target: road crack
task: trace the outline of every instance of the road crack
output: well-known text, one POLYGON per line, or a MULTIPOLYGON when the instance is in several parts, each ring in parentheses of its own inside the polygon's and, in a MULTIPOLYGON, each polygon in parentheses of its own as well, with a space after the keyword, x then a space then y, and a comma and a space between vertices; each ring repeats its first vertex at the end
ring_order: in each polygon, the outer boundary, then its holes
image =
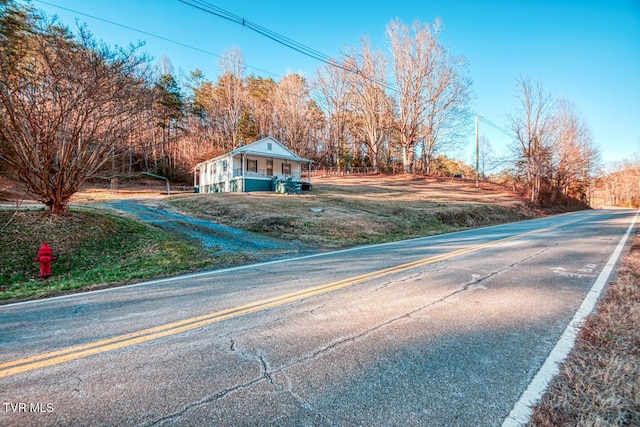
POLYGON ((540 255, 557 246, 557 243, 548 247, 546 247, 533 254, 523 258, 517 261, 502 268, 485 275, 472 274, 472 279, 464 285, 462 289, 451 294, 450 297, 458 293, 470 290, 481 289, 487 289, 481 284, 491 278, 504 272, 512 269, 527 261, 528 261, 540 255))
POLYGON ((172 413, 147 423, 141 424, 145 426, 154 426, 166 422, 172 423, 187 413, 192 410, 208 404, 214 403, 224 398, 228 395, 235 392, 250 388, 264 380, 264 377, 258 377, 240 384, 222 390, 212 395, 191 403, 185 405, 180 409, 172 413))
POLYGON ((322 319, 323 317, 323 316, 316 313, 320 310, 321 310, 327 306, 329 304, 323 304, 316 307, 311 310, 310 311, 311 316, 318 319, 322 319))
MULTIPOLYGON (((472 280, 462 285, 459 289, 452 292, 426 304, 380 323, 357 334, 341 338, 313 352, 298 358, 294 359, 289 363, 279 368, 273 372, 279 372, 290 368, 307 361, 312 360, 341 346, 356 342, 360 339, 400 321, 409 318, 422 311, 444 302, 453 296, 471 290, 478 289, 477 286, 492 277, 509 270, 531 259, 536 257, 558 245, 552 245, 519 260, 500 269, 483 276, 474 276, 472 280)), ((400 281, 405 282, 424 273, 418 273, 400 281)), ((397 281, 386 284, 396 283, 397 281)))
MULTIPOLYGON (((557 245, 552 245, 493 272, 483 275, 473 274, 471 280, 465 283, 458 289, 438 299, 380 323, 356 334, 340 338, 309 353, 293 359, 288 363, 276 368, 272 367, 263 349, 257 349, 254 355, 240 349, 234 337, 230 338, 230 351, 239 355, 244 359, 257 362, 259 369, 259 375, 252 379, 222 390, 212 395, 186 405, 174 412, 144 425, 151 426, 166 422, 173 422, 190 411, 204 405, 215 403, 233 393, 248 389, 262 382, 266 382, 280 392, 288 394, 299 406, 313 415, 320 417, 329 425, 338 425, 325 415, 315 410, 311 404, 294 391, 293 383, 287 372, 291 368, 323 356, 341 347, 355 343, 359 340, 398 322, 411 317, 420 312, 445 302, 452 297, 465 292, 485 288, 481 285, 492 277, 514 268, 523 263, 544 253, 557 245)), ((375 289, 378 290, 399 282, 408 282, 427 273, 420 272, 397 281, 391 281, 375 289)))

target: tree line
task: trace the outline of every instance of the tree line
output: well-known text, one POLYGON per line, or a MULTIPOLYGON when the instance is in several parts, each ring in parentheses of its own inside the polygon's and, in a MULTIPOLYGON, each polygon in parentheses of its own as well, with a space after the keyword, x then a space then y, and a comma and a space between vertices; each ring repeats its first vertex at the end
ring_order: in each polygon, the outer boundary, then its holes
POLYGON ((520 184, 532 203, 546 202, 552 204, 563 197, 576 198, 588 204, 590 191, 601 166, 600 153, 594 141, 590 128, 575 106, 567 99, 554 97, 542 84, 527 77, 518 77, 517 82, 518 106, 508 114, 510 129, 514 137, 511 147, 513 164, 506 174, 515 187, 520 184))
MULTIPOLYGON (((301 156, 313 160, 315 166, 343 169, 366 167, 379 172, 396 171, 427 174, 473 172, 472 168, 448 158, 473 134, 472 89, 466 58, 451 53, 441 44, 442 22, 405 24, 395 19, 385 28, 389 51, 376 50, 367 39, 318 69, 313 80, 295 73, 276 79, 247 74, 242 52, 234 48, 221 55, 218 78, 210 80, 198 69, 185 78, 178 77, 167 57, 154 66, 138 44, 116 49, 94 39, 85 25, 74 32, 15 0, 0 0, 0 165, 4 174, 21 182, 54 212, 66 210, 69 198, 87 179, 130 175, 140 170, 187 181, 195 164, 261 138, 272 135, 301 156)), ((555 100, 538 84, 520 77, 516 91, 521 105, 508 116, 514 140, 511 159, 500 178, 528 196, 533 203, 565 196, 585 198, 599 160, 588 126, 569 101, 555 100)))
POLYGON ((596 186, 602 194, 602 200, 599 201, 606 206, 618 206, 640 208, 640 154, 637 154, 632 158, 617 162, 611 166, 607 172, 602 174, 597 180, 596 186))

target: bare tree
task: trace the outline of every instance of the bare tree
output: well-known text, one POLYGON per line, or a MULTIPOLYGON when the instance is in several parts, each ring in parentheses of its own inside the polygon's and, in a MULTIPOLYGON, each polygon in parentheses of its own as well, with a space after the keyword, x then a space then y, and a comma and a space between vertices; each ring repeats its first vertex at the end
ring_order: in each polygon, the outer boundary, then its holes
POLYGON ((366 39, 362 39, 359 52, 354 51, 346 57, 346 65, 352 71, 349 75, 352 96, 350 98, 354 113, 361 124, 361 132, 364 138, 372 168, 378 170, 382 150, 385 139, 388 134, 387 130, 391 127, 392 119, 391 107, 392 103, 387 92, 389 86, 386 81, 389 60, 381 51, 372 49, 370 42, 366 39))
MULTIPOLYGON (((19 36, 28 48, 23 56, 13 58, 20 61, 16 68, 2 67, 0 79, 0 159, 5 172, 24 183, 28 189, 54 212, 65 212, 70 198, 86 180, 97 175, 103 165, 112 158, 110 154, 126 141, 134 122, 130 118, 142 109, 137 95, 145 85, 140 66, 145 63, 136 53, 135 48, 113 50, 103 45, 97 44, 85 30, 81 28, 78 37, 73 37, 67 29, 39 21, 31 34, 24 33, 19 36)), ((16 37, 2 37, 0 41, 3 54, 9 50, 7 44, 13 43, 16 37)))
POLYGON ((525 175, 525 183, 531 203, 538 203, 543 179, 549 166, 553 131, 552 117, 554 105, 554 101, 551 95, 537 82, 532 82, 530 78, 520 77, 517 81, 518 98, 520 103, 519 108, 508 115, 512 131, 515 137, 515 143, 512 148, 514 152, 522 162, 525 175))
POLYGON ((417 20, 413 25, 413 34, 410 33, 409 27, 398 20, 394 20, 387 27, 387 36, 390 42, 393 59, 393 68, 397 93, 397 98, 394 125, 399 137, 399 144, 401 148, 404 171, 408 173, 413 172, 414 156, 415 145, 420 136, 420 130, 424 122, 424 115, 426 103, 423 97, 423 93, 428 77, 434 70, 433 54, 438 45, 437 39, 440 32, 440 23, 438 20, 433 26, 420 24, 417 20))
POLYGON ((273 93, 273 104, 275 119, 277 125, 275 132, 280 140, 291 149, 300 155, 307 155, 310 150, 306 145, 308 135, 310 128, 309 118, 311 103, 310 92, 306 80, 301 76, 297 74, 289 74, 281 79, 278 83, 273 93))
POLYGON ((390 104, 386 90, 387 86, 386 79, 388 60, 386 56, 380 51, 372 49, 368 40, 364 38, 361 43, 361 48, 359 52, 355 51, 345 57, 345 67, 352 71, 347 74, 350 84, 350 102, 353 107, 353 111, 359 120, 372 167, 377 170, 380 158, 380 153, 386 134, 385 130, 389 125, 391 119, 390 104))
POLYGON ((553 129, 552 172, 551 179, 555 189, 552 198, 557 191, 564 196, 577 197, 586 201, 591 187, 591 176, 599 163, 599 153, 594 144, 591 132, 586 122, 579 114, 574 104, 565 99, 559 99, 553 118, 553 129))
POLYGON ((313 98, 308 100, 307 107, 307 117, 308 129, 305 140, 303 143, 304 148, 300 155, 318 162, 320 162, 327 157, 325 154, 325 146, 321 143, 327 139, 327 119, 324 112, 313 98))
POLYGON ((337 67, 331 64, 328 64, 318 71, 316 82, 318 89, 317 102, 320 107, 327 115, 327 123, 326 142, 324 148, 324 163, 333 166, 337 164, 339 148, 346 144, 348 137, 349 98, 348 71, 343 67, 337 67))
POLYGON ((454 144, 460 140, 461 133, 468 131, 467 126, 470 122, 470 115, 467 108, 470 98, 471 81, 468 77, 465 58, 451 56, 438 40, 443 28, 438 18, 433 25, 414 22, 411 33, 408 27, 397 20, 391 22, 387 28, 387 36, 390 41, 393 58, 393 67, 397 92, 394 125, 397 132, 402 153, 402 160, 405 172, 413 172, 416 145, 422 141, 421 151, 425 170, 429 172, 430 163, 436 153, 447 144, 454 144))
POLYGON ((486 179, 487 171, 493 170, 497 163, 494 150, 490 141, 485 135, 482 135, 479 140, 479 166, 480 170, 478 171, 483 179, 486 179))
POLYGON ((468 108, 470 100, 471 82, 467 72, 467 60, 461 56, 456 57, 449 54, 440 44, 434 47, 431 60, 433 64, 432 72, 427 76, 426 83, 423 93, 425 101, 424 122, 421 128, 421 149, 423 169, 426 174, 430 174, 432 161, 436 155, 446 150, 456 149, 462 142, 469 132, 471 115, 468 108))
POLYGON ((253 117, 256 133, 258 138, 262 138, 268 136, 273 133, 274 128, 273 105, 273 94, 277 83, 272 79, 253 76, 249 76, 246 83, 248 95, 249 108, 253 117))
POLYGON ((239 124, 244 111, 247 97, 244 85, 244 76, 246 68, 243 54, 238 48, 232 48, 223 54, 219 62, 219 68, 222 74, 218 81, 216 93, 216 99, 218 106, 221 110, 221 129, 224 134, 225 142, 230 139, 231 147, 224 147, 233 149, 245 141, 239 141, 238 136, 239 124))
POLYGON ((636 155, 634 159, 628 159, 618 162, 611 166, 610 170, 602 177, 601 184, 605 192, 607 199, 607 204, 613 206, 640 207, 640 156, 636 155))

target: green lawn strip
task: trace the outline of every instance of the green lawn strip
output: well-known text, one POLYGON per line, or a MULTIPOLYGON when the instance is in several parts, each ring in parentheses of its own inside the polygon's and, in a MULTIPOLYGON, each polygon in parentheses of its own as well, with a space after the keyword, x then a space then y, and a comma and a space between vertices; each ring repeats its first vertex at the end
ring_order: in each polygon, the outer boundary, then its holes
POLYGON ((0 236, 0 247, 2 251, 0 258, 0 301, 49 296, 72 290, 92 288, 169 275, 179 272, 201 269, 212 265, 212 259, 198 247, 164 231, 137 221, 108 214, 78 209, 66 215, 51 216, 43 211, 26 211, 22 212, 0 211, 0 227, 7 225, 0 236), (54 251, 53 275, 46 279, 38 279, 39 270, 38 263, 33 261, 43 241, 47 241, 54 251))

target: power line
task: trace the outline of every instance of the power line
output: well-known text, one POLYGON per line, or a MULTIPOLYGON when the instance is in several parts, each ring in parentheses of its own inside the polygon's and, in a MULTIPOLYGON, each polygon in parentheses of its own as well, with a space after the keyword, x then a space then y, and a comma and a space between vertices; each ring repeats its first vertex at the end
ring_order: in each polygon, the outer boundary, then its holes
POLYGON ((304 54, 327 63, 334 63, 338 66, 340 66, 337 62, 330 57, 316 50, 306 46, 294 40, 270 30, 214 5, 202 0, 193 0, 190 1, 178 0, 182 3, 227 20, 234 23, 239 24, 256 32, 270 39, 293 49, 304 54))
MULTIPOLYGON (((40 0, 35 0, 36 2, 83 16, 123 28, 142 34, 162 40, 215 57, 222 59, 224 59, 222 56, 206 50, 171 39, 151 33, 112 21, 92 15, 88 14, 40 0)), ((247 65, 247 67, 257 71, 277 77, 281 77, 280 75, 255 67, 247 65)))
POLYGON ((381 81, 367 76, 363 74, 356 68, 346 67, 335 59, 319 51, 250 21, 203 0, 178 0, 184 4, 190 6, 202 11, 240 25, 287 47, 312 58, 334 67, 339 68, 345 71, 360 75, 372 82, 382 86, 391 91, 397 92, 396 88, 385 81, 381 81))
POLYGON ((498 126, 493 123, 484 117, 479 115, 478 116, 480 120, 499 131, 508 137, 512 137, 513 135, 509 133, 509 132, 498 126))

